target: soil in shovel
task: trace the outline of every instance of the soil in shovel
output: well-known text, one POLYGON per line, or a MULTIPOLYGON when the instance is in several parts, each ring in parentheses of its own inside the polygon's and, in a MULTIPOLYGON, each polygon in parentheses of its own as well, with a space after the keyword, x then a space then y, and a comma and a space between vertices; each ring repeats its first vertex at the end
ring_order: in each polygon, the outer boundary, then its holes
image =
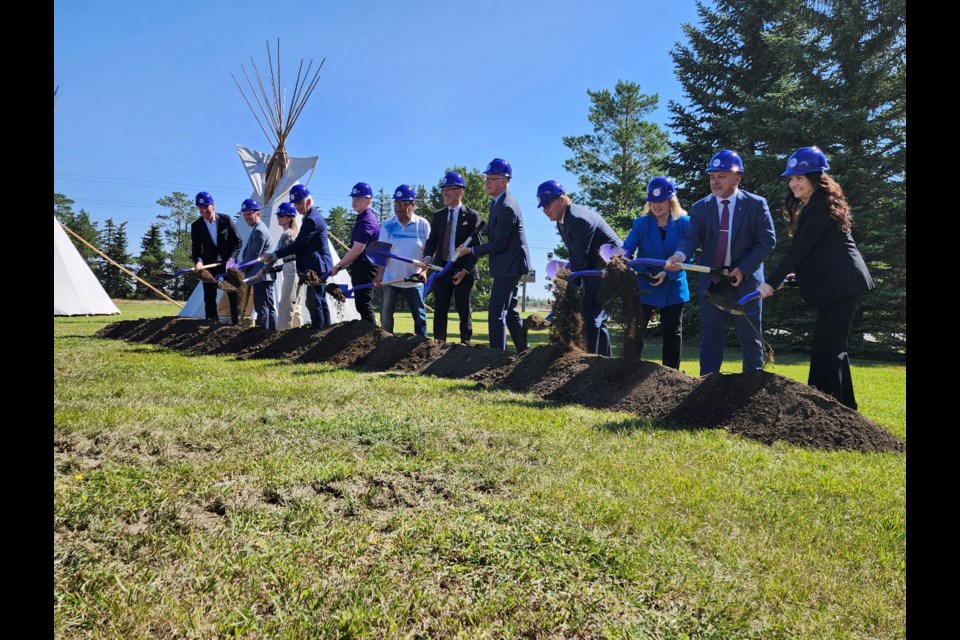
POLYGON ((641 293, 636 272, 628 266, 625 257, 615 256, 607 265, 601 280, 600 291, 600 299, 605 301, 604 307, 610 315, 612 321, 623 328, 623 358, 633 361, 641 360, 643 345, 643 335, 641 329, 643 325, 643 314, 640 298, 641 293))

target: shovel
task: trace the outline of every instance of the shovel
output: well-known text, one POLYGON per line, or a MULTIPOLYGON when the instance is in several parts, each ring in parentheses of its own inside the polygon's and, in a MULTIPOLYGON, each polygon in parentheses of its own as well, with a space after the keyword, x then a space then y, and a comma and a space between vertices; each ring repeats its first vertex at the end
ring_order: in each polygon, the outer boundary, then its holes
MULTIPOLYGON (((425 299, 430 289, 435 278, 442 276, 450 269, 459 257, 459 253, 457 258, 451 258, 441 270, 430 275, 430 276, 427 280, 423 295, 425 299)), ((473 238, 472 236, 466 239, 466 240, 457 250, 468 247, 471 243, 473 238)), ((482 220, 476 229, 478 232, 483 229, 486 223, 482 220)))
POLYGON ((377 266, 385 267, 388 259, 394 259, 430 269, 436 271, 442 271, 443 267, 428 264, 422 261, 409 258, 390 253, 392 245, 389 243, 378 241, 367 244, 366 251, 367 257, 377 266))
POLYGON ((718 308, 734 315, 742 315, 762 344, 765 352, 770 363, 774 364, 774 353, 773 349, 765 339, 762 334, 752 322, 747 314, 744 305, 755 299, 759 299, 762 296, 759 290, 752 291, 736 299, 726 296, 714 289, 714 285, 711 285, 711 290, 708 290, 705 295, 708 301, 718 308))
MULTIPOLYGON (((161 272, 157 272, 153 274, 155 277, 167 280, 174 279, 182 275, 189 273, 194 272, 194 267, 181 269, 172 274, 161 272)), ((220 263, 213 263, 202 266, 201 270, 205 270, 218 267, 220 263)))
MULTIPOLYGON (((366 283, 350 288, 345 285, 339 285, 344 294, 348 298, 353 298, 356 291, 376 287, 375 283, 366 283)), ((423 278, 420 274, 415 274, 406 278, 392 280, 380 283, 381 287, 383 286, 407 282, 415 282, 421 285, 424 281, 423 278)))

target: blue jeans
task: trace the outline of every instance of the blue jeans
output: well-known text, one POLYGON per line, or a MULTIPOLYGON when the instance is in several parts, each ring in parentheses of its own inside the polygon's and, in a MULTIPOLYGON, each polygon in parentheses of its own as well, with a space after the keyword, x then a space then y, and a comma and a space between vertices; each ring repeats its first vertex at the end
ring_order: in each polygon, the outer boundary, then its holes
POLYGON ((414 333, 427 338, 427 320, 426 309, 423 298, 423 285, 401 288, 390 285, 381 288, 382 295, 380 317, 382 330, 392 333, 394 324, 393 319, 397 296, 402 294, 412 314, 414 322, 414 333))

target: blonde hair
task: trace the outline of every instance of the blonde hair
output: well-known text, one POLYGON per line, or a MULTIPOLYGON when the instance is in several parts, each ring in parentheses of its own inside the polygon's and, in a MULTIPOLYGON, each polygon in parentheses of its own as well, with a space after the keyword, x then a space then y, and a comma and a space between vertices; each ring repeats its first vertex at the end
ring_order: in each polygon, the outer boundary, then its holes
MULTIPOLYGON (((676 220, 682 216, 688 215, 687 211, 682 208, 676 195, 673 195, 668 202, 670 203, 671 219, 676 220)), ((641 215, 652 215, 651 201, 647 201, 641 215)))
POLYGON ((283 217, 291 217, 291 224, 288 230, 292 232, 292 237, 295 238, 297 237, 299 230, 299 226, 297 220, 297 216, 278 216, 278 220, 283 217))

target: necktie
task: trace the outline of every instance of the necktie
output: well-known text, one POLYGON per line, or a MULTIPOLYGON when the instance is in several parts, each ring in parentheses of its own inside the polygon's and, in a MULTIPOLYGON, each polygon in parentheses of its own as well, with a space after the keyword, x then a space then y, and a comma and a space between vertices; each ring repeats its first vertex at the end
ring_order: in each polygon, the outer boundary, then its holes
POLYGON ((444 234, 442 251, 441 254, 444 263, 450 259, 450 253, 449 248, 451 237, 452 229, 454 225, 454 211, 452 208, 449 212, 447 223, 444 234))
MULTIPOLYGON (((729 234, 730 221, 729 200, 721 200, 722 208, 716 248, 715 250, 713 268, 721 269, 725 264, 729 234)), ((712 282, 717 283, 721 282, 722 278, 716 274, 711 274, 711 278, 712 282)))

